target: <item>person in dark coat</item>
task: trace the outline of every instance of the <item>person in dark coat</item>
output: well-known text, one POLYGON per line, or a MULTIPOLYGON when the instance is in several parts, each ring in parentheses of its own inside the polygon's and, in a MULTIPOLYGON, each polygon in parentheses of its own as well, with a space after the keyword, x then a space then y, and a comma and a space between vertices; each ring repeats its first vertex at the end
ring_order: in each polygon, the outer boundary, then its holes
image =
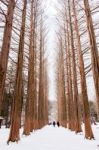
POLYGON ((59 121, 57 121, 57 125, 59 128, 60 124, 59 121))
POLYGON ((53 123, 54 128, 56 124, 54 120, 53 123))

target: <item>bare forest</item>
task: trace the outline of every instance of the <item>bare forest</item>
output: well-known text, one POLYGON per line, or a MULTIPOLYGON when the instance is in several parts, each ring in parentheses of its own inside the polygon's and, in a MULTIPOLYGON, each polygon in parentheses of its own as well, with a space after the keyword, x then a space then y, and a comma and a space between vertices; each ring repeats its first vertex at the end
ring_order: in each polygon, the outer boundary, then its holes
POLYGON ((54 24, 56 28, 54 32, 55 40, 52 45, 56 47, 49 50, 49 46, 48 42, 51 37, 49 27, 51 24, 48 25, 45 5, 47 1, 43 0, 0 0, 0 126, 6 126, 6 128, 10 128, 9 137, 7 143, 12 142, 18 142, 20 139, 20 128, 23 127, 23 134, 28 136, 34 131, 43 127, 48 124, 51 117, 51 114, 55 114, 55 119, 58 120, 63 127, 67 128, 76 133, 82 132, 82 123, 84 123, 85 137, 87 139, 94 139, 94 133, 91 126, 92 119, 94 116, 95 121, 99 121, 99 5, 98 1, 84 0, 58 0, 58 4, 55 8, 57 13, 52 24, 54 24), (50 73, 49 68, 51 61, 49 57, 50 53, 54 49, 55 54, 53 64, 54 72, 54 76, 55 98, 56 102, 50 102, 49 94, 51 89, 51 85, 50 81, 52 77, 50 73), (93 80, 95 92, 95 97, 94 101, 90 101, 88 94, 88 86, 87 79, 93 80))

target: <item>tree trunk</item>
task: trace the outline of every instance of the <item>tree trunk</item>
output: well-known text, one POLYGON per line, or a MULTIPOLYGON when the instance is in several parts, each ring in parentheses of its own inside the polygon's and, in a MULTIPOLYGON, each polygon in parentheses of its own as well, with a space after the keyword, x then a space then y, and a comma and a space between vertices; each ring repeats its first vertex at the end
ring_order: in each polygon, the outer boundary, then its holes
POLYGON ((31 17, 30 30, 30 39, 29 54, 29 59, 28 74, 28 95, 26 104, 25 119, 24 130, 23 134, 28 135, 29 135, 32 130, 33 126, 33 117, 34 113, 33 115, 34 109, 34 22, 33 17, 34 19, 33 15, 34 16, 33 12, 33 8, 34 4, 33 0, 32 0, 31 5, 31 14, 30 19, 31 17))
POLYGON ((9 0, 8 9, 7 13, 5 26, 4 31, 3 41, 1 50, 0 61, 0 116, 1 114, 2 103, 3 99, 4 93, 5 82, 7 69, 8 60, 10 45, 11 40, 12 28, 13 17, 15 5, 15 0, 9 0))
POLYGON ((74 0, 71 2, 73 2, 74 16, 74 22, 76 34, 77 42, 77 52, 79 64, 80 75, 81 85, 82 98, 84 109, 84 115, 85 131, 85 137, 89 139, 90 139, 94 138, 90 122, 90 114, 88 101, 87 88, 85 74, 84 67, 84 63, 82 53, 80 39, 79 29, 78 28, 77 17, 76 13, 74 0))
POLYGON ((39 128, 42 128, 44 124, 44 84, 43 80, 44 76, 44 72, 43 68, 44 62, 43 64, 44 60, 44 54, 43 47, 44 49, 43 41, 43 37, 44 39, 43 34, 43 21, 42 16, 41 14, 41 19, 40 34, 40 58, 39 73, 39 89, 38 104, 38 122, 39 128))
MULTIPOLYGON (((70 44, 71 38, 71 34, 69 30, 68 37, 68 65, 69 69, 68 67, 68 73, 69 87, 69 96, 70 100, 69 104, 70 102, 69 108, 70 106, 70 114, 69 119, 70 117, 69 125, 69 129, 73 130, 72 131, 76 130, 73 128, 75 127, 74 122, 75 124, 74 115, 74 106, 73 97, 72 82, 72 65, 71 50, 71 42, 70 44)), ((70 1, 68 0, 68 9, 69 23, 69 29, 71 25, 71 21, 70 8, 70 1)))
MULTIPOLYGON (((78 96, 78 92, 77 79, 76 64, 75 52, 76 53, 75 51, 74 44, 73 29, 72 21, 71 18, 72 20, 71 16, 71 12, 70 14, 70 28, 71 42, 71 52, 72 62, 72 66, 73 80, 73 96, 74 108, 74 112, 75 116, 74 114, 75 122, 75 129, 76 133, 81 132, 81 127, 79 113, 79 107, 78 96)), ((71 10, 71 5, 70 7, 70 12, 71 10)))
POLYGON ((97 110, 98 118, 99 120, 99 64, 98 51, 97 47, 95 34, 93 25, 91 13, 89 4, 88 0, 84 0, 85 11, 87 23, 87 27, 90 41, 91 58, 92 67, 93 75, 94 82, 96 94, 97 106, 97 110))
POLYGON ((60 81, 61 91, 61 95, 60 99, 61 103, 62 107, 61 105, 61 111, 60 109, 61 112, 62 124, 65 128, 67 125, 67 114, 66 105, 67 107, 66 102, 65 87, 65 83, 64 68, 64 54, 63 49, 62 38, 61 36, 60 43, 60 68, 59 66, 60 70, 60 81))
POLYGON ((21 110, 21 106, 22 90, 22 76, 23 60, 24 44, 25 28, 26 12, 27 0, 24 0, 24 4, 22 14, 22 22, 20 34, 19 48, 18 57, 18 62, 17 66, 16 79, 15 88, 14 95, 13 106, 12 110, 11 125, 10 133, 8 141, 9 144, 10 141, 14 142, 19 140, 20 139, 19 132, 20 126, 21 110))

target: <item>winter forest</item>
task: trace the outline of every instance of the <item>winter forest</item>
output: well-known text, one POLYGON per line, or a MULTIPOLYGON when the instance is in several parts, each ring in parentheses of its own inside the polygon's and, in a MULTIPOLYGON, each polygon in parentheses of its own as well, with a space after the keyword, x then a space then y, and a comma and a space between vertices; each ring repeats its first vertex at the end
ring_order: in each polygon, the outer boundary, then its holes
POLYGON ((0 0, 0 150, 22 150, 20 149, 28 150, 67 150, 99 150, 99 134, 98 136, 99 128, 99 0, 0 0), (57 122, 60 124, 53 124, 53 122, 57 122))

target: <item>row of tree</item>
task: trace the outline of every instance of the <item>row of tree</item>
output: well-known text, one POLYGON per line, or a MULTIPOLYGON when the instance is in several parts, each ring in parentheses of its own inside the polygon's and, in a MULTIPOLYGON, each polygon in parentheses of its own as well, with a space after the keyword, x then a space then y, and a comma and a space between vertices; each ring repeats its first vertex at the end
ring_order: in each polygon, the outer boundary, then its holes
POLYGON ((37 0, 26 0, 22 1, 18 0, 10 0, 6 1, 0 0, 0 24, 1 24, 0 28, 1 32, 0 37, 1 38, 0 45, 1 45, 0 52, 0 113, 1 117, 4 111, 2 107, 5 102, 7 107, 5 110, 7 111, 7 123, 9 120, 10 128, 10 133, 8 143, 11 141, 14 142, 20 140, 20 128, 22 124, 24 129, 23 132, 24 135, 29 135, 32 131, 42 127, 48 122, 48 109, 47 98, 48 94, 47 77, 47 61, 45 56, 46 50, 45 52, 46 43, 45 45, 46 37, 46 30, 44 20, 43 22, 42 2, 37 0))
POLYGON ((77 133, 82 131, 81 126, 80 106, 80 102, 82 102, 83 106, 83 119, 82 117, 85 127, 85 137, 89 139, 95 138, 94 137, 91 126, 90 113, 88 98, 87 86, 86 79, 91 70, 92 70, 95 89, 97 104, 97 110, 98 120, 99 118, 99 67, 98 46, 96 40, 99 38, 96 35, 98 30, 96 29, 95 31, 95 23, 98 24, 99 25, 96 21, 93 24, 92 16, 98 13, 99 13, 99 6, 95 5, 93 9, 89 4, 90 1, 86 0, 81 1, 75 0, 66 0, 68 1, 63 0, 61 4, 62 5, 62 9, 58 9, 60 16, 60 20, 58 20, 58 22, 60 26, 59 31, 62 31, 58 33, 57 32, 58 42, 58 48, 59 50, 57 58, 58 59, 57 68, 57 85, 58 113, 58 118, 61 124, 65 127, 67 127, 73 131, 77 133), (81 97, 79 99, 79 88, 81 93, 81 97))
MULTIPOLYGON (((44 17, 42 9, 42 1, 38 0, 8 0, 6 1, 0 0, 0 57, 0 113, 1 117, 6 111, 6 122, 9 122, 10 126, 10 133, 8 143, 11 141, 18 141, 20 138, 20 128, 23 124, 23 135, 29 135, 32 131, 42 127, 48 122, 48 75, 47 70, 46 47, 46 36, 47 32, 44 20, 44 17), (3 111, 3 107, 6 103, 6 107, 3 111)), ((92 10, 89 5, 88 0, 84 0, 79 2, 78 0, 64 0, 60 3, 62 4, 62 9, 57 11, 61 12, 60 13, 59 21, 57 18, 60 27, 59 29, 60 33, 56 33, 58 38, 57 65, 57 88, 58 110, 58 118, 62 126, 67 127, 73 131, 77 133, 82 131, 81 126, 80 107, 79 102, 80 104, 82 100, 83 108, 83 119, 85 126, 85 137, 90 139, 94 138, 91 126, 90 119, 90 112, 89 108, 87 86, 86 82, 86 78, 92 69, 95 88, 97 103, 97 113, 99 118, 99 64, 97 42, 95 26, 97 28, 98 23, 94 26, 92 19, 92 14, 96 14, 98 10, 97 4, 92 10), (81 90, 81 97, 79 100, 79 87, 81 90)))

